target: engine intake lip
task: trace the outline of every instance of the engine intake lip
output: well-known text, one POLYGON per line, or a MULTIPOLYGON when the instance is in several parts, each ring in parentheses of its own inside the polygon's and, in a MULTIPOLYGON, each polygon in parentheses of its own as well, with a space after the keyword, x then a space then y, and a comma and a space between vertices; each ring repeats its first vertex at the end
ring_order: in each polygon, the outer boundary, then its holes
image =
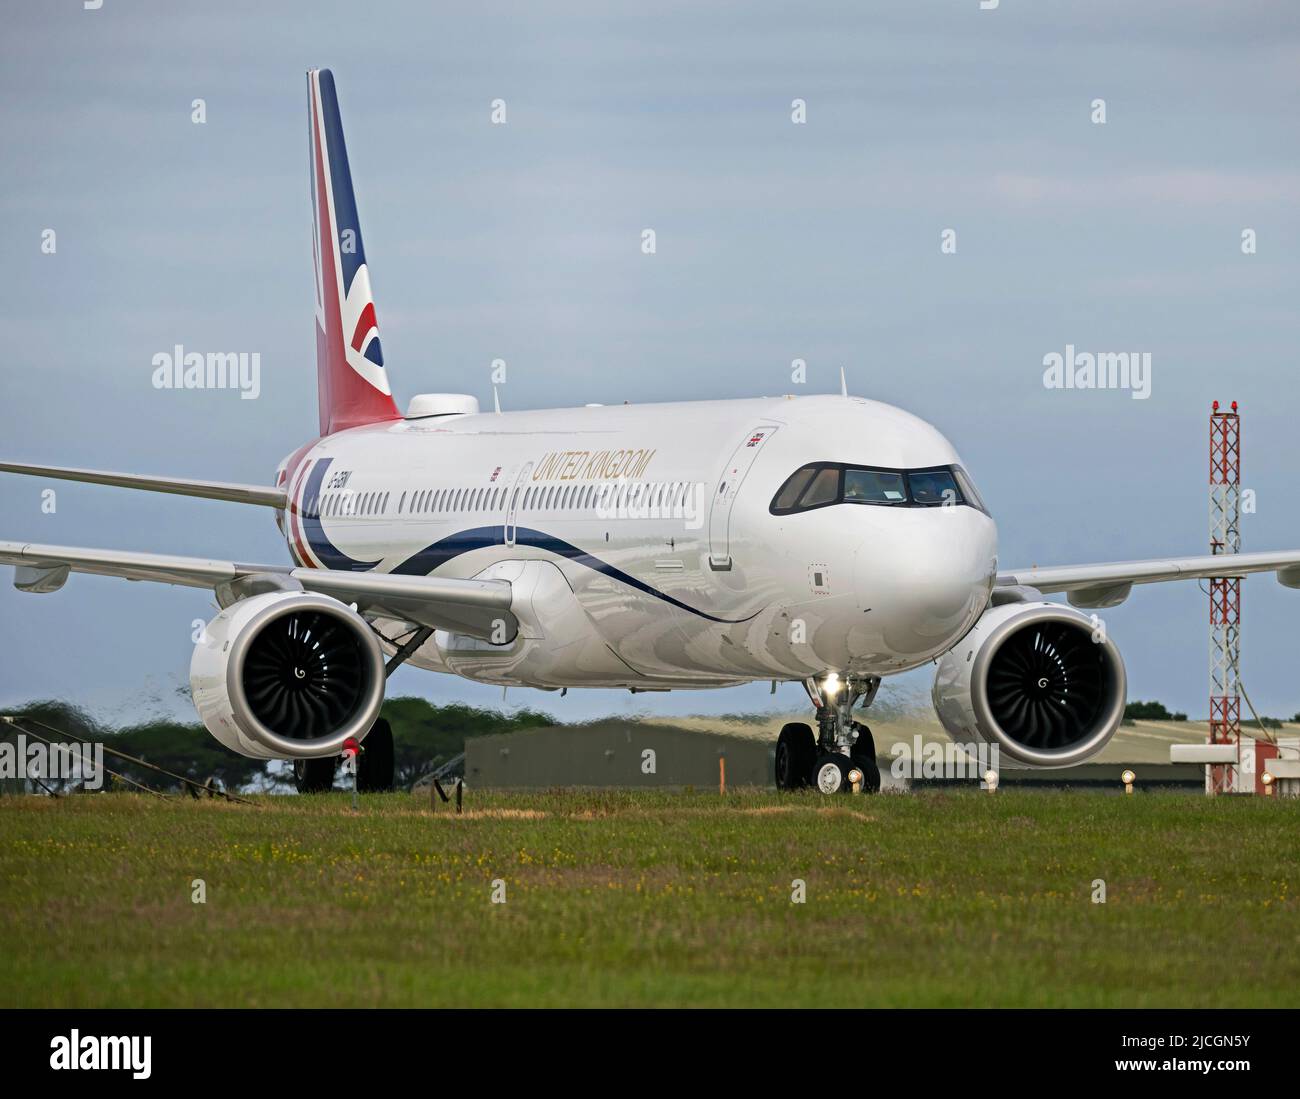
POLYGON ((1127 697, 1126 671, 1119 650, 1107 635, 1094 641, 1095 631, 1091 620, 1073 609, 1045 603, 1030 614, 1015 615, 998 625, 980 647, 971 670, 971 701, 976 722, 981 734, 1014 760, 1037 767, 1067 767, 1088 759, 1108 741, 1122 721, 1127 697), (1099 650, 1100 695, 1082 730, 1062 747, 1048 748, 1032 746, 1022 742, 999 721, 989 697, 989 675, 999 654, 1012 636, 1051 623, 1083 635, 1083 642, 1099 650))
POLYGON ((244 735, 286 758, 312 758, 337 754, 348 737, 363 738, 378 716, 384 698, 385 676, 383 654, 372 630, 355 612, 337 600, 313 593, 302 593, 275 600, 255 613, 245 622, 231 641, 226 663, 226 684, 231 706, 244 735), (245 670, 250 650, 267 629, 283 618, 306 614, 319 615, 336 620, 351 632, 358 645, 359 673, 361 681, 351 713, 346 722, 326 736, 299 738, 276 732, 260 719, 248 696, 245 683, 245 670))

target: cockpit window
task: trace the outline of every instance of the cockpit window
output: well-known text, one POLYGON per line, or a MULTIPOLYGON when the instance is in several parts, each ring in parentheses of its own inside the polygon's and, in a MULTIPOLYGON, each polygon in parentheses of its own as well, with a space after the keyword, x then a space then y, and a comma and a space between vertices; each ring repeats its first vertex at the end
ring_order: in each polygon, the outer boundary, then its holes
POLYGON ((931 506, 953 505, 962 502, 962 496, 953 472, 947 469, 938 470, 916 471, 909 473, 908 479, 911 486, 912 496, 915 503, 931 506))
POLYGON ((988 510, 982 498, 976 489, 968 473, 962 467, 954 466, 953 471, 963 496, 968 503, 987 514, 988 510))
POLYGON ((903 473, 849 468, 845 470, 844 492, 843 496, 844 502, 878 504, 907 504, 908 498, 903 473))
POLYGON ((948 466, 911 470, 859 467, 819 461, 795 472, 778 491, 769 508, 772 514, 789 514, 844 503, 880 506, 915 507, 969 506, 988 513, 968 474, 959 466, 948 466))
POLYGON ((785 484, 778 493, 772 505, 775 510, 792 510, 799 499, 800 495, 816 473, 815 467, 806 467, 796 472, 785 484))
POLYGON ((817 471, 809 487, 802 495, 799 502, 799 509, 818 507, 836 502, 840 491, 840 470, 834 467, 826 467, 817 471))

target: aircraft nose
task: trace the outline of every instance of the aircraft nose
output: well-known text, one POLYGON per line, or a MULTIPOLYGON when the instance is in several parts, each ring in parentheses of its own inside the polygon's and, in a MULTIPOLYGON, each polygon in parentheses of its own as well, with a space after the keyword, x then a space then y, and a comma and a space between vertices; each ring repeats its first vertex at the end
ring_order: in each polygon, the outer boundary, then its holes
POLYGON ((866 538, 859 544, 855 564, 855 580, 867 638, 881 656, 893 652, 912 664, 943 652, 968 630, 986 605, 996 566, 996 531, 991 519, 971 507, 894 509, 873 518, 866 538))

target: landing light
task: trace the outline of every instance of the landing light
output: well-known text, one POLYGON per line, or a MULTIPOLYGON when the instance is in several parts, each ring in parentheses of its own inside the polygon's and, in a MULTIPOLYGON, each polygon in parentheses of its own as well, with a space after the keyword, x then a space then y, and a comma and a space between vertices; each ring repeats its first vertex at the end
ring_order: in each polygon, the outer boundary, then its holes
POLYGON ((826 677, 823 684, 823 688, 824 692, 828 698, 832 698, 838 693, 842 685, 836 672, 831 672, 826 677))

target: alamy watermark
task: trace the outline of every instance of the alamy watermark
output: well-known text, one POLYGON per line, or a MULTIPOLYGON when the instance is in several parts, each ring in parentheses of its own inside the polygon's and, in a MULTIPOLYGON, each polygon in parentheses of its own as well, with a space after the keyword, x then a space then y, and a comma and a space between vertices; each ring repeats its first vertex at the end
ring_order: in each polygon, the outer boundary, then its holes
POLYGON ((1152 395, 1152 354, 1148 352, 1078 352, 1073 344, 1066 344, 1064 353, 1050 352, 1042 360, 1044 366, 1043 385, 1049 389, 1096 389, 1129 390, 1134 400, 1146 400, 1152 395))
POLYGON ((655 520, 668 519, 680 521, 686 530, 697 530, 703 527, 705 510, 705 484, 698 482, 677 482, 673 483, 639 482, 621 479, 598 484, 595 489, 594 508, 596 516, 601 519, 644 519, 655 520))
POLYGON ((57 1035, 51 1039, 49 1065, 52 1070, 93 1070, 130 1071, 134 1079, 141 1080, 151 1078, 151 1036, 110 1036, 82 1035, 78 1029, 72 1029, 69 1035, 57 1035))
POLYGON ((910 744, 904 741, 897 741, 889 748, 892 757, 891 773, 895 779, 979 779, 982 786, 989 772, 996 774, 1000 771, 1000 754, 997 744, 924 741, 920 735, 915 735, 910 744))
POLYGON ((103 785, 105 772, 103 763, 104 749, 102 743, 48 743, 41 741, 29 741, 25 734, 19 734, 14 742, 0 742, 0 780, 80 781, 87 790, 100 790, 103 785))
POLYGON ((155 389, 223 389, 238 390, 242 399, 257 399, 260 395, 260 352, 187 352, 178 343, 171 352, 159 352, 152 357, 152 383, 155 389))

